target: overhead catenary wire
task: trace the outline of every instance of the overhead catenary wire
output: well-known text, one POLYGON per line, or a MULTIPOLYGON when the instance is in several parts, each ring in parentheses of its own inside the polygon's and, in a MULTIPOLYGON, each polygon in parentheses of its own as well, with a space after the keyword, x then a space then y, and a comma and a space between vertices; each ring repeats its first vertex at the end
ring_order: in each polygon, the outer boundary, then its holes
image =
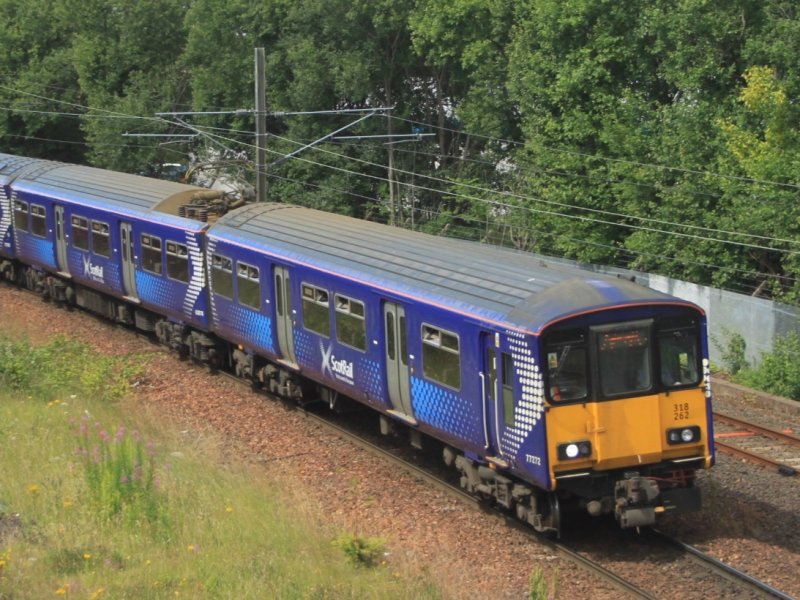
MULTIPOLYGON (((488 200, 464 194, 459 194, 445 190, 413 185, 400 180, 399 185, 411 188, 418 188, 424 191, 430 191, 440 194, 472 201, 477 201, 505 208, 519 210, 528 210, 535 213, 548 214, 561 218, 576 218, 580 220, 605 224, 612 226, 627 226, 629 225, 570 215, 558 212, 530 209, 512 204, 501 203, 494 200, 488 200)), ((743 243, 730 240, 725 240, 687 234, 679 232, 649 228, 639 228, 639 229, 669 236, 688 237, 717 243, 738 245, 748 248, 755 248, 789 254, 794 254, 794 251, 788 251, 782 249, 743 243)), ((707 231, 767 240, 795 244, 796 240, 783 240, 739 232, 729 232, 689 225, 688 228, 695 228, 702 231, 707 231)), ((385 181, 385 179, 369 174, 361 173, 313 161, 303 158, 295 158, 323 168, 332 169, 352 175, 385 181)), ((457 183, 464 188, 462 183, 432 177, 417 173, 409 173, 405 171, 399 171, 399 173, 418 178, 425 178, 447 184, 457 183)), ((64 104, 92 110, 87 107, 73 103, 62 101, 17 90, 12 90, 23 94, 45 100, 50 100, 64 104)), ((114 115, 120 118, 133 118, 151 121, 158 120, 151 117, 142 117, 109 111, 103 111, 110 115, 114 115)), ((350 160, 355 160, 362 164, 369 165, 379 168, 385 168, 385 166, 331 152, 334 156, 350 160)), ((526 196, 505 193, 507 195, 532 202, 550 203, 554 201, 526 196)), ((784 281, 791 279, 784 276, 759 272, 754 274, 761 277, 774 277, 784 281)), ((476 190, 491 194, 503 194, 503 191, 489 189, 478 186, 473 186, 476 190)), ((606 213, 618 215, 622 218, 629 218, 643 220, 648 218, 606 211, 606 213)), ((474 136, 519 145, 519 143, 511 140, 500 140, 478 134, 470 133, 474 136)), ((687 228, 685 224, 663 221, 662 224, 687 228)), ((617 252, 644 254, 639 252, 621 248, 614 248, 617 252)), ((247 146, 252 146, 238 140, 225 139, 229 143, 247 146)), ((402 121, 434 127, 420 122, 393 116, 402 121)), ((688 262, 681 259, 660 256, 656 258, 674 260, 686 264, 688 262)), ((217 140, 215 143, 226 150, 231 150, 225 144, 217 140)), ((587 208, 573 205, 563 205, 566 207, 579 210, 587 208)), ((715 175, 709 172, 685 170, 694 173, 715 175)), ((749 180, 750 183, 777 183, 754 180, 749 180)), ((708 265, 710 267, 731 270, 727 267, 708 265)), ((285 142, 296 144, 300 143, 284 138, 285 142)), ((667 168, 663 165, 648 165, 652 167, 667 168)), ((189 126, 182 122, 173 124, 180 126, 189 126)), ((20 139, 35 139, 32 137, 20 136, 20 139)), ((9 90, 13 89, 1 85, 0 88, 9 90)), ((647 163, 635 163, 641 166, 648 166, 647 163)), ((321 148, 317 148, 318 151, 331 151, 321 148)), ((596 158, 604 158, 591 155, 585 155, 596 158)), ((632 183, 630 182, 618 181, 617 183, 632 183)), ((451 129, 443 128, 449 131, 458 132, 451 129)), ((739 269, 733 269, 740 272, 745 272, 739 269)), ((345 192, 339 189, 339 193, 345 192)), ((656 223, 657 220, 650 220, 656 223)), ((674 169, 681 170, 679 167, 674 169)), ((755 273, 747 272, 752 275, 755 273)))
MULTIPOLYGON (((782 187, 800 190, 800 184, 794 184, 718 173, 669 165, 664 165, 611 157, 605 157, 601 155, 585 153, 567 149, 558 148, 541 144, 532 144, 528 142, 528 146, 536 147, 553 152, 588 158, 605 162, 617 163, 660 170, 665 170, 743 182, 782 187)), ((436 128, 453 133, 467 134, 474 137, 516 146, 523 146, 524 144, 518 141, 492 137, 450 128, 438 126, 436 128)), ((412 124, 433 127, 432 125, 410 119, 406 119, 395 115, 392 118, 412 124)))
MULTIPOLYGON (((634 220, 644 223, 650 223, 715 234, 735 236, 768 242, 796 245, 800 245, 800 240, 773 237, 743 232, 727 230, 665 220, 571 204, 500 190, 493 190, 465 182, 457 182, 420 173, 413 173, 400 169, 395 169, 396 173, 427 179, 441 183, 454 184, 481 192, 502 195, 522 200, 611 217, 628 220, 634 220)), ((748 248, 791 254, 798 251, 716 238, 697 236, 681 232, 635 226, 627 223, 596 220, 600 224, 691 238, 720 243, 733 244, 748 248)), ((336 156, 378 168, 385 168, 385 166, 358 158, 339 154, 315 145, 314 149, 321 152, 327 152, 336 156)), ((272 134, 270 137, 303 147, 303 142, 272 134)), ((201 128, 234 133, 245 133, 240 130, 201 127, 201 128)), ((582 217, 560 213, 546 213, 577 219, 582 217)), ((464 196, 468 199, 489 202, 478 198, 464 196)), ((454 193, 435 189, 440 193, 453 195, 454 193)), ((426 191, 432 191, 431 188, 417 186, 426 191)), ((516 207, 522 210, 536 210, 523 207, 516 207)), ((236 141, 235 143, 251 146, 250 144, 236 141)), ((629 183, 622 180, 613 183, 629 183)), ((327 165, 318 163, 320 167, 327 165)), ((314 165, 314 161, 307 161, 314 165)))

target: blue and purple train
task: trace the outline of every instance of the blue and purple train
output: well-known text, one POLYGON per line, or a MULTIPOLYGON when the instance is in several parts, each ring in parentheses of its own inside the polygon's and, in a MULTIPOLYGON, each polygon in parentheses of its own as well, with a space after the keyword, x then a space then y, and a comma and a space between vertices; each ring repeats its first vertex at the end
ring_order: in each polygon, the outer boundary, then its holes
POLYGON ((463 488, 509 510, 539 531, 560 531, 562 507, 578 506, 593 515, 613 513, 623 528, 652 525, 661 514, 697 510, 701 502, 695 473, 714 464, 706 320, 703 311, 691 303, 626 281, 559 266, 524 253, 428 235, 285 204, 235 202, 204 188, 81 166, 0 154, 0 274, 57 302, 81 307, 154 334, 165 346, 217 368, 227 368, 261 387, 289 398, 326 401, 333 407, 342 395, 377 410, 383 434, 407 432, 412 444, 441 443, 445 462, 459 471, 463 488))

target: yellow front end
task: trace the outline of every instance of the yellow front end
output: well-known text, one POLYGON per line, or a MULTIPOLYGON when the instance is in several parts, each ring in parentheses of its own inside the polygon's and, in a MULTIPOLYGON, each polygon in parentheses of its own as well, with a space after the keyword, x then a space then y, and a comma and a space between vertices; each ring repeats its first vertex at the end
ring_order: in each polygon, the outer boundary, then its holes
POLYGON ((708 442, 706 398, 701 387, 638 397, 574 404, 548 406, 546 416, 551 481, 555 490, 558 475, 565 472, 586 469, 601 471, 630 467, 634 471, 639 466, 688 457, 704 456, 704 461, 694 466, 710 467, 711 459, 708 442), (668 443, 667 430, 698 426, 701 434, 698 440, 687 443, 668 443), (588 457, 566 458, 558 453, 561 445, 584 441, 591 442, 591 453, 588 457))

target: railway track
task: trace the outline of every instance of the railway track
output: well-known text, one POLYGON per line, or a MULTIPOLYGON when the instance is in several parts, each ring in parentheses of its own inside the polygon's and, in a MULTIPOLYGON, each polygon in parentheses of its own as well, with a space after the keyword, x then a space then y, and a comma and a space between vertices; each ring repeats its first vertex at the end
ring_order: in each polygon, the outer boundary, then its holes
POLYGON ((800 438, 792 433, 780 431, 768 428, 724 414, 714 412, 715 422, 724 425, 725 431, 715 431, 715 447, 720 451, 735 457, 764 466, 784 476, 796 476, 800 467, 800 438))
POLYGON ((648 533, 653 537, 678 549, 683 555, 714 572, 719 576, 728 580, 742 588, 753 597, 776 598, 782 600, 793 600, 792 597, 757 579, 703 552, 697 548, 676 539, 658 530, 654 529, 648 533))
MULTIPOLYGON (((593 574, 593 578, 601 579, 626 595, 638 598, 682 597, 699 597, 683 594, 680 587, 667 589, 663 587, 654 590, 645 568, 640 569, 641 573, 635 574, 636 569, 631 569, 633 582, 614 573, 613 559, 609 559, 610 552, 603 552, 602 545, 597 552, 589 553, 566 544, 549 541, 542 538, 509 518, 487 510, 476 498, 465 494, 458 487, 445 482, 412 463, 395 457, 392 450, 386 450, 363 439, 341 427, 332 424, 312 411, 300 409, 302 416, 332 430, 339 436, 369 451, 377 454, 436 487, 467 505, 481 507, 488 516, 504 520, 508 525, 523 530, 540 544, 547 545, 556 555, 593 574), (604 566, 599 561, 606 561, 604 566)), ((736 590, 729 594, 708 592, 708 597, 744 597, 791 598, 785 594, 744 574, 740 577, 734 574, 735 570, 724 564, 727 575, 722 575, 709 565, 718 561, 710 557, 706 561, 700 557, 702 552, 694 548, 694 552, 687 550, 682 552, 686 557, 686 567, 670 568, 677 572, 691 570, 693 579, 700 577, 699 572, 714 572, 714 579, 731 583, 727 590, 736 590)), ((650 555, 658 552, 660 548, 648 544, 644 552, 650 565, 658 564, 650 555)), ((638 558, 628 550, 622 560, 629 566, 638 564, 638 558)), ((657 545, 661 547, 673 546, 677 557, 681 552, 680 547, 692 548, 679 542, 673 544, 665 542, 657 545)), ((227 373, 219 372, 240 385, 247 386, 246 382, 227 373)), ((620 546, 630 546, 630 539, 621 539, 620 546)), ((714 589, 726 584, 716 583, 714 589)), ((684 564, 676 558, 674 564, 684 564)))
MULTIPOLYGON (((607 569, 600 564, 570 548, 565 544, 548 538, 537 533, 509 516, 484 506, 480 500, 422 467, 378 444, 368 440, 347 428, 332 422, 327 417, 316 414, 312 411, 300 408, 304 416, 360 448, 377 456, 441 491, 467 505, 485 513, 487 517, 503 520, 506 524, 522 532, 533 540, 548 547, 555 554, 599 578, 615 589, 633 598, 652 600, 657 598, 638 586, 607 569)), ((226 372, 226 376, 233 378, 245 385, 247 384, 233 375, 226 372)))
MULTIPOLYGON (((646 589, 643 585, 622 577, 581 551, 563 542, 554 540, 537 533, 506 514, 487 506, 479 499, 466 493, 462 489, 409 458, 395 448, 388 448, 383 444, 371 441, 353 429, 352 425, 344 426, 332 421, 328 414, 318 414, 312 410, 298 406, 298 411, 306 418, 365 451, 380 457, 385 461, 434 487, 447 495, 474 509, 480 510, 486 517, 502 520, 506 525, 528 536, 533 541, 546 547, 555 555, 567 561, 629 597, 652 600, 662 597, 646 589)), ((679 559, 695 564, 696 577, 703 578, 710 573, 718 580, 717 588, 748 598, 777 598, 783 600, 793 600, 790 596, 749 575, 706 554, 694 547, 679 541, 657 530, 649 530, 647 536, 657 545, 670 547, 678 553, 679 559)), ((245 387, 249 387, 245 381, 230 373, 220 372, 226 377, 245 387)))

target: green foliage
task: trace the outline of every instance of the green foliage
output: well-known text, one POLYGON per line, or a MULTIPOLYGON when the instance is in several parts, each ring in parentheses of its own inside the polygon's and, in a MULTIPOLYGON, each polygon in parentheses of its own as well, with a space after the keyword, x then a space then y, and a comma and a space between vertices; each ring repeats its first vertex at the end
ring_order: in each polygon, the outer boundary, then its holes
POLYGON ((0 337, 0 383, 11 389, 26 393, 39 394, 49 398, 80 389, 94 395, 113 400, 121 398, 128 392, 130 383, 144 366, 146 358, 142 356, 127 356, 111 357, 98 354, 87 345, 70 340, 62 335, 41 346, 33 346, 25 341, 16 341, 0 337))
MULTIPOLYGON (((505 1, 501 0, 269 0, 265 2, 199 0, 188 4, 177 0, 0 0, 0 73, 0 104, 9 109, 0 122, 0 140, 8 151, 140 172, 167 162, 187 162, 190 154, 217 164, 235 155, 237 167, 252 160, 252 115, 246 112, 191 118, 210 133, 192 147, 159 144, 162 139, 123 137, 123 132, 187 133, 181 124, 152 118, 154 113, 182 110, 225 111, 253 107, 253 47, 265 47, 268 110, 287 111, 393 107, 391 118, 371 117, 346 132, 366 139, 330 141, 305 150, 295 159, 269 168, 269 198, 584 261, 609 263, 794 302, 800 299, 800 254, 794 251, 800 230, 800 205, 794 201, 800 168, 800 89, 800 20, 796 3, 786 0, 707 2, 580 0, 505 1), (392 144, 366 136, 414 133, 435 133, 435 137, 392 144)), ((269 118, 268 159, 276 159, 355 120, 353 113, 269 118)))
POLYGON ((373 567, 379 565, 383 559, 385 552, 385 540, 380 538, 364 538, 348 534, 342 534, 333 541, 333 545, 343 551, 353 565, 368 567, 373 567))
POLYGON ((0 442, 5 450, 0 477, 2 540, 0 544, 0 597, 30 598, 70 597, 91 598, 333 598, 439 598, 425 577, 401 574, 399 570, 355 568, 339 549, 332 546, 323 511, 308 492, 281 477, 281 470, 233 460, 229 440, 216 439, 210 431, 187 431, 184 424, 172 423, 161 410, 152 414, 139 402, 106 402, 78 390, 73 399, 55 401, 0 389, 0 442), (149 454, 128 432, 104 442, 94 423, 127 423, 157 448, 160 484, 152 486, 165 527, 147 523, 142 501, 126 494, 121 478, 126 473, 135 478, 137 460, 142 463, 142 481, 135 488, 144 493, 149 454), (117 516, 108 516, 108 508, 118 502, 121 509, 117 516), (85 423, 87 434, 80 433, 82 415, 92 415, 85 423), (100 461, 87 463, 96 445, 100 461), (76 431, 79 443, 86 452, 76 453, 76 431), (136 514, 141 526, 126 518, 136 514))
POLYGON ((714 337, 714 342, 722 349, 722 360, 726 368, 731 374, 735 375, 748 368, 748 362, 745 355, 746 347, 746 341, 742 335, 723 328, 723 332, 727 338, 727 342, 723 345, 714 337))
POLYGON ((103 429, 100 423, 91 424, 88 415, 84 414, 81 418, 78 436, 78 455, 82 464, 91 502, 100 518, 119 521, 140 531, 148 531, 153 535, 165 535, 168 530, 167 518, 164 508, 166 499, 158 488, 155 455, 152 444, 145 444, 137 430, 129 432, 121 425, 113 438, 103 429))
POLYGON ((757 367, 744 369, 738 373, 735 379, 737 383, 765 391, 769 393, 800 401, 800 362, 798 358, 800 354, 800 334, 792 332, 776 340, 773 351, 762 354, 761 359, 757 367))
POLYGON ((556 597, 557 587, 554 579, 550 584, 546 581, 543 570, 537 567, 531 573, 529 581, 528 596, 529 600, 551 600, 556 597))

